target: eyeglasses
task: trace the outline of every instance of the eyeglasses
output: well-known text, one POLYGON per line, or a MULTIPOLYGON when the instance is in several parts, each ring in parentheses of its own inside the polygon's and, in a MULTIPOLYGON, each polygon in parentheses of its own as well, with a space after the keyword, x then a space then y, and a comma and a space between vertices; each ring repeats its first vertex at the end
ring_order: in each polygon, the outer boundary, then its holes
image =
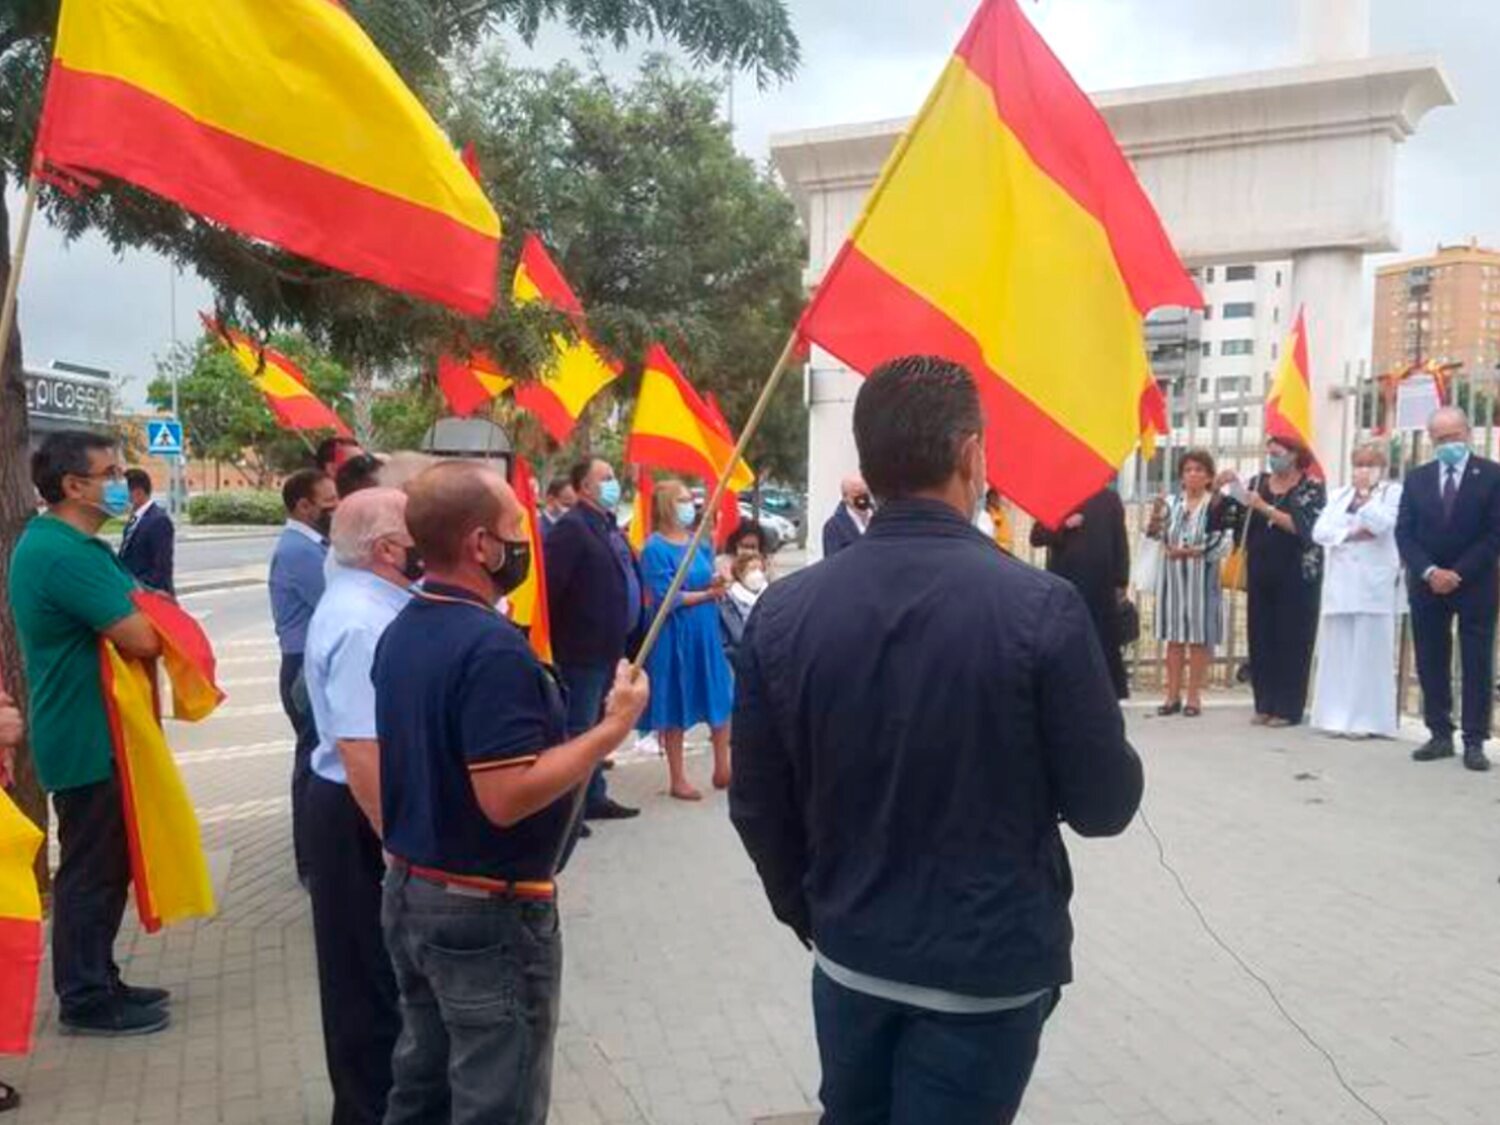
POLYGON ((89 479, 119 480, 124 478, 124 470, 118 466, 113 466, 102 471, 93 473, 81 473, 66 474, 83 479, 89 479))

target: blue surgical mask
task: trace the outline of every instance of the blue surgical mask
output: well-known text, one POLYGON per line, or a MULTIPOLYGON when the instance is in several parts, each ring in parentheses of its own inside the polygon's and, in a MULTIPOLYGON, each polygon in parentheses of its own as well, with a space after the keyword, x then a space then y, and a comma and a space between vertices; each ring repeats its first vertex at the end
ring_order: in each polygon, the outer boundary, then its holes
POLYGON ((1295 457, 1285 454, 1268 454, 1267 459, 1267 465, 1270 472, 1274 474, 1282 474, 1291 471, 1295 464, 1295 457))
POLYGON ((1446 442, 1436 447, 1435 454, 1438 460, 1445 466, 1454 467, 1461 463, 1470 451, 1468 443, 1460 441, 1446 442))
POLYGON ((131 504, 128 484, 123 479, 111 479, 104 483, 100 507, 111 517, 125 516, 131 509, 131 504))
POLYGON ((621 493, 620 485, 617 479, 612 478, 601 482, 599 489, 599 497, 601 506, 607 510, 613 511, 619 505, 621 493))
POLYGON ((679 526, 685 529, 692 527, 696 521, 697 515, 696 505, 690 501, 676 503, 676 516, 679 526))

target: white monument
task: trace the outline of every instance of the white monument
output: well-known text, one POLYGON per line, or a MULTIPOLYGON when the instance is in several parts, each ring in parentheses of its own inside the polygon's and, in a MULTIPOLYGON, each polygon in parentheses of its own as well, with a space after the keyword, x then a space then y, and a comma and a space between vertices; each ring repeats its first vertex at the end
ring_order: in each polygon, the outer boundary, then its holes
MULTIPOLYGON (((1331 396, 1363 349, 1359 337, 1364 255, 1399 248, 1393 217, 1396 150, 1432 109, 1455 102, 1438 60, 1427 57, 1371 58, 1369 0, 1301 0, 1300 45, 1303 64, 1290 68, 1104 93, 1094 99, 1155 203, 1182 257, 1190 266, 1292 259, 1293 307, 1304 303, 1308 312, 1317 445, 1326 462, 1339 454, 1344 406, 1331 396)), ((772 138, 772 155, 798 206, 810 240, 808 285, 815 285, 842 244, 906 122, 886 121, 785 134, 772 138)), ((838 501, 838 481, 858 464, 850 424, 859 378, 814 348, 805 387, 810 411, 809 504, 810 548, 818 554, 818 530, 838 501)))

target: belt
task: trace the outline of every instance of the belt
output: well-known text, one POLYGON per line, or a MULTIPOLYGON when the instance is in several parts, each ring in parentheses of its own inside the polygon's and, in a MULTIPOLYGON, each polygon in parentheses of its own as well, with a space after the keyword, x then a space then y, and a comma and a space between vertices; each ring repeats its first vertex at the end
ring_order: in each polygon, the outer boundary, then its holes
POLYGON ((454 874, 397 860, 398 865, 404 868, 412 875, 440 887, 451 894, 470 897, 490 897, 536 901, 555 901, 557 885, 552 881, 508 881, 479 876, 454 874))

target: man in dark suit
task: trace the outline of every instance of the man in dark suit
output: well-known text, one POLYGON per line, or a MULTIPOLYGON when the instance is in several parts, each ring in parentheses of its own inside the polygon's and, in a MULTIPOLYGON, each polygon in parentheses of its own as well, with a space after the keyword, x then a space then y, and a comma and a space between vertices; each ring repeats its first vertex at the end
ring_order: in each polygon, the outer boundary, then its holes
MULTIPOLYGON (((568 736, 577 737, 597 725, 616 668, 641 624, 643 608, 642 585, 630 547, 615 521, 621 488, 610 463, 597 459, 576 464, 569 478, 578 499, 546 535, 545 570, 554 656, 568 693, 568 736)), ((593 820, 628 819, 640 812, 610 798, 602 766, 594 771, 585 802, 585 818, 593 820)))
POLYGON ((1070 871, 1060 823, 1087 837, 1119 834, 1131 823, 1142 792, 1142 763, 1127 742, 1119 705, 1084 601, 1070 584, 1006 556, 971 520, 987 488, 982 408, 970 373, 948 361, 911 357, 879 369, 859 389, 853 423, 862 469, 881 505, 859 550, 803 570, 768 587, 749 620, 739 654, 730 812, 776 914, 814 952, 813 1009, 823 1071, 821 1093, 827 1122, 940 1122, 946 1125, 1000 1125, 1013 1121, 1036 1058, 1041 1032, 1071 974, 1070 871))
POLYGON ((125 475, 133 511, 125 527, 119 555, 120 561, 143 586, 167 594, 174 594, 175 526, 170 517, 152 499, 152 481, 145 471, 137 468, 128 470, 125 475))
POLYGON ((1462 410, 1449 406, 1434 413, 1428 427, 1437 459, 1411 472, 1405 484, 1397 525, 1397 541, 1408 576, 1412 624, 1429 741, 1412 755, 1416 761, 1434 761, 1454 756, 1451 677, 1452 623, 1457 617, 1462 663, 1462 726, 1465 767, 1478 772, 1491 768, 1484 751, 1491 720, 1494 645, 1500 592, 1500 465, 1472 454, 1470 421, 1462 410))
POLYGON ((826 522, 823 531, 823 558, 830 558, 857 542, 862 537, 870 522, 874 507, 870 492, 864 480, 857 475, 843 479, 841 483, 841 503, 837 511, 826 522))

